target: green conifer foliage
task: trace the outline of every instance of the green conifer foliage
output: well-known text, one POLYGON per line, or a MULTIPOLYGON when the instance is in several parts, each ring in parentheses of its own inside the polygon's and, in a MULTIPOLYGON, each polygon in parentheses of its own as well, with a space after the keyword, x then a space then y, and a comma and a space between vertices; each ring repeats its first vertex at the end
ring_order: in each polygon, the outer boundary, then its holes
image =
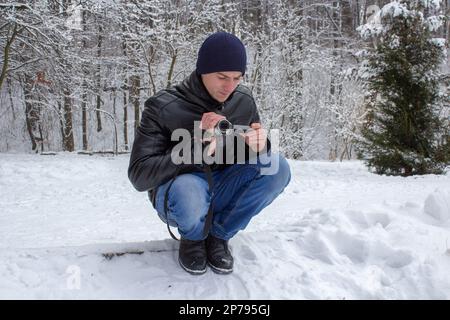
POLYGON ((368 88, 375 98, 370 105, 359 146, 360 153, 368 165, 380 174, 399 175, 407 176, 417 174, 442 173, 449 162, 450 156, 449 130, 448 125, 439 114, 442 109, 443 99, 439 92, 438 70, 443 58, 443 48, 442 43, 434 39, 427 20, 418 6, 405 1, 394 8, 383 8, 380 15, 381 26, 374 51, 369 55, 367 67, 369 71, 368 88))

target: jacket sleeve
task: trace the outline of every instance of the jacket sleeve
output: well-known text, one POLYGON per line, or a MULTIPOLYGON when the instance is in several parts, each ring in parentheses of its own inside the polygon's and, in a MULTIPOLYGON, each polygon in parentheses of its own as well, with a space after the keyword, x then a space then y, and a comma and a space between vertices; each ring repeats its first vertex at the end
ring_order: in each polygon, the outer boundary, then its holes
POLYGON ((171 159, 171 147, 170 134, 169 130, 163 128, 161 120, 159 117, 159 109, 152 106, 150 99, 146 104, 139 127, 137 128, 130 158, 128 173, 129 179, 137 191, 145 191, 153 189, 173 178, 179 165, 174 164, 171 159))
MULTIPOLYGON (((252 118, 250 125, 252 123, 261 123, 260 116, 257 108, 256 103, 253 98, 253 101, 254 106, 252 118)), ((271 143, 269 133, 268 131, 268 136, 267 136, 265 148, 260 152, 257 154, 261 154, 269 152, 271 149, 271 143)))

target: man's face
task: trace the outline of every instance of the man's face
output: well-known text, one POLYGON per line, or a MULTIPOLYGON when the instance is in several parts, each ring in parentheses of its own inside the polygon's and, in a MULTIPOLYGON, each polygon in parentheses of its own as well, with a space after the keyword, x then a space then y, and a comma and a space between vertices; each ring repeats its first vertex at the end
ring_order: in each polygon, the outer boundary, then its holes
POLYGON ((239 84, 242 78, 241 72, 229 71, 224 72, 217 72, 205 74, 201 75, 203 83, 209 93, 213 98, 219 102, 225 102, 231 94, 236 88, 239 84))

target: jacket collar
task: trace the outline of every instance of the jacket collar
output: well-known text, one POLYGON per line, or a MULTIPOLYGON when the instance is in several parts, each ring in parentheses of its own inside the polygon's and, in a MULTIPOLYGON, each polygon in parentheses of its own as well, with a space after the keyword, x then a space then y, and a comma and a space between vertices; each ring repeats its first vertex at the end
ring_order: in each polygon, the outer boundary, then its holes
MULTIPOLYGON (((198 72, 194 71, 180 84, 175 86, 175 90, 176 90, 182 94, 184 98, 190 102, 201 106, 208 110, 213 111, 218 110, 216 109, 223 104, 213 98, 208 92, 202 81, 201 76, 196 73, 198 72)), ((227 100, 228 101, 233 97, 234 91, 227 100)))

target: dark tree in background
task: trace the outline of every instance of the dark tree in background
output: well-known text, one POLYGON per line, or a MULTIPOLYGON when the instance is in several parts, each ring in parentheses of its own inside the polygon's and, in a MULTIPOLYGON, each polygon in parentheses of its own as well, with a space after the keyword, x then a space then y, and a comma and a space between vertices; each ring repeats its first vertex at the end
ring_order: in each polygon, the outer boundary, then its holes
POLYGON ((376 41, 375 49, 368 57, 366 68, 368 76, 368 87, 374 98, 370 104, 365 126, 362 130, 363 138, 360 142, 360 153, 368 165, 380 174, 409 176, 417 174, 442 173, 449 162, 449 152, 450 148, 448 124, 440 113, 443 109, 443 101, 439 88, 439 67, 443 60, 443 40, 433 39, 432 32, 439 23, 440 16, 424 17, 424 13, 430 12, 433 8, 421 7, 410 1, 399 3, 390 3, 378 13, 378 21, 370 26, 360 29, 363 35, 375 35, 376 41))

